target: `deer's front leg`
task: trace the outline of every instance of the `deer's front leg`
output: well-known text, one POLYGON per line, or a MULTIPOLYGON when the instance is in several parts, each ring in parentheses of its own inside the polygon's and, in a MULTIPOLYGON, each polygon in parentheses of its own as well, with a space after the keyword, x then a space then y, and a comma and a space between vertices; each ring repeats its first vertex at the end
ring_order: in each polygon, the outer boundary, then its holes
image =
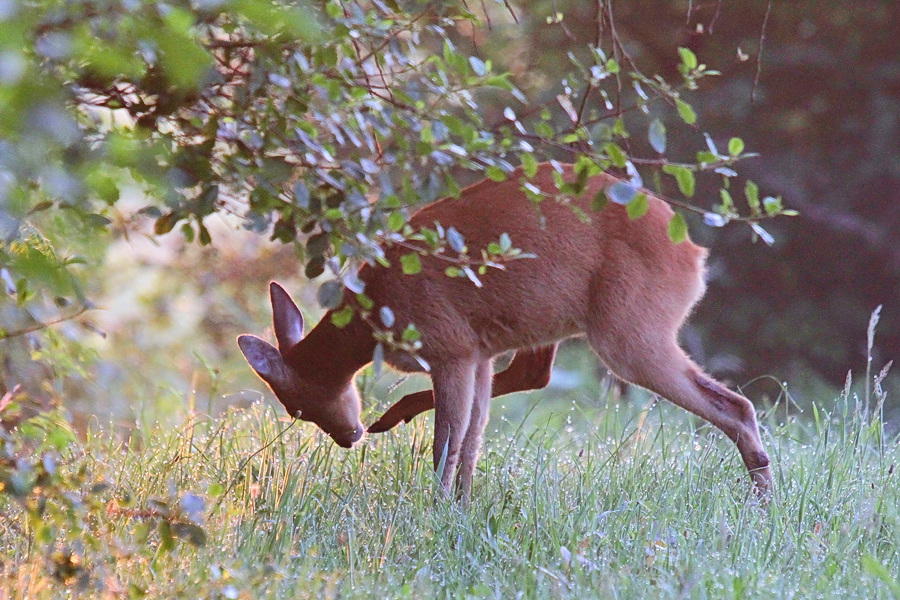
MULTIPOLYGON (((543 388, 549 383, 552 367, 558 344, 518 350, 508 368, 493 377, 491 396, 495 397, 520 391, 526 391, 543 388)), ((374 423, 368 429, 368 433, 379 433, 387 431, 402 422, 408 422, 419 414, 434 408, 434 399, 432 390, 424 390, 403 397, 393 405, 374 423)))
POLYGON ((440 475, 442 487, 445 493, 449 494, 458 462, 463 439, 467 431, 472 410, 476 365, 474 361, 459 362, 433 365, 432 376, 435 401, 435 431, 433 451, 435 469, 440 475))
POLYGON ((472 409, 467 431, 462 443, 460 465, 456 483, 456 496, 465 507, 471 499, 471 491, 473 476, 481 448, 484 430, 488 421, 491 395, 492 367, 492 359, 480 362, 476 368, 472 409))

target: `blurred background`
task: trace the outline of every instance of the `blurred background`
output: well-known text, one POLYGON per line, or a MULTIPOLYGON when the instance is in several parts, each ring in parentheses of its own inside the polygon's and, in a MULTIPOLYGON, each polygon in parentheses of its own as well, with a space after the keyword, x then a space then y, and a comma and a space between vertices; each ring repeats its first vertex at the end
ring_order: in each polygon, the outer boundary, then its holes
MULTIPOLYGON (((900 3, 890 0, 793 2, 620 0, 613 4, 615 26, 633 64, 645 72, 667 74, 677 69, 678 46, 690 47, 703 63, 722 72, 691 97, 703 124, 721 148, 731 136, 740 136, 759 157, 741 162, 740 172, 758 182, 766 194, 779 195, 801 215, 765 223, 776 242, 769 248, 743 227, 712 229, 691 221, 691 238, 711 249, 708 292, 682 336, 685 347, 711 372, 763 403, 783 396, 783 381, 800 408, 813 401, 827 404, 838 396, 850 370, 858 387, 867 368, 867 326, 873 310, 882 304, 871 365, 877 371, 889 360, 900 358, 900 36, 900 3)), ((126 427, 135 422, 180 420, 190 412, 214 412, 271 397, 240 357, 234 338, 242 332, 264 333, 270 321, 266 284, 273 279, 284 283, 313 322, 322 314, 292 248, 245 230, 239 220, 215 215, 206 220, 216 244, 205 248, 186 242, 178 232, 152 236, 152 223, 133 213, 144 204, 135 189, 116 206, 110 235, 82 240, 63 218, 42 225, 58 246, 89 257, 85 293, 97 305, 81 317, 37 334, 0 340, 6 390, 22 383, 36 402, 62 401, 83 424, 93 419, 126 427)), ((463 23, 457 33, 460 45, 474 45, 480 54, 513 73, 516 83, 532 97, 554 97, 556 74, 569 69, 567 53, 580 53, 596 34, 595 3, 557 0, 510 5, 517 21, 501 3, 490 4, 491 28, 472 32, 463 23)), ((549 395, 591 401, 604 390, 603 374, 583 343, 574 339, 562 350, 549 395)), ((375 383, 367 372, 362 381, 374 413, 427 381, 413 379, 398 387, 390 375, 375 383)), ((900 419, 900 368, 882 382, 888 393, 887 418, 900 419)), ((698 140, 669 137, 670 154, 677 159, 680 145, 690 154, 698 140)), ((2 327, 10 332, 28 324, 9 313, 2 327)), ((505 105, 484 100, 481 106, 500 118, 505 105)), ((700 188, 698 198, 717 192, 700 188)))

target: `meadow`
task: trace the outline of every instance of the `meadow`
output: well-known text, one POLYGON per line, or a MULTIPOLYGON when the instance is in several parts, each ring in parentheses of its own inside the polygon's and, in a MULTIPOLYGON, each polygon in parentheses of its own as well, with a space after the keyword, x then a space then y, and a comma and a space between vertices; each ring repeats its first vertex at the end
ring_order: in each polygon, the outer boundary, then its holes
POLYGON ((896 466, 900 459, 900 439, 884 430, 876 388, 869 400, 850 394, 800 413, 786 398, 763 411, 764 441, 773 459, 776 493, 766 505, 756 501, 734 446, 714 430, 669 405, 639 392, 624 400, 568 392, 566 400, 542 404, 540 392, 497 400, 469 509, 439 498, 431 466, 430 419, 420 418, 391 432, 367 438, 361 447, 345 452, 307 424, 289 422, 270 406, 261 403, 214 418, 193 416, 182 427, 144 427, 126 436, 95 425, 87 436, 75 436, 61 414, 41 415, 4 438, 0 502, 0 598, 900 598, 900 488, 896 466))

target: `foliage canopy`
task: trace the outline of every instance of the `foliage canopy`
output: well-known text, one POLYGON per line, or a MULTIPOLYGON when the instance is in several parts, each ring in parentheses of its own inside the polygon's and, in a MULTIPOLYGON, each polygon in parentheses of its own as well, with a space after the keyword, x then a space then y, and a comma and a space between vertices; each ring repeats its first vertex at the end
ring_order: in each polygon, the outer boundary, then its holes
MULTIPOLYGON (((715 74, 687 48, 680 48, 677 80, 643 74, 611 30, 603 35, 604 13, 600 11, 595 42, 569 55, 570 71, 541 89, 522 88, 513 74, 480 53, 474 32, 485 27, 515 27, 516 15, 512 6, 476 15, 465 2, 255 2, 250 0, 152 2, 79 0, 72 2, 38 1, 0 4, 0 185, 6 243, 0 258, 20 302, 26 302, 39 290, 89 306, 70 270, 84 259, 58 255, 45 228, 49 215, 65 215, 85 231, 114 227, 122 190, 137 186, 151 202, 136 214, 154 219, 156 235, 178 230, 190 241, 213 242, 203 219, 216 212, 238 215, 248 228, 294 246, 310 279, 328 270, 338 279, 322 284, 319 301, 331 309, 339 303, 341 286, 363 293, 356 271, 363 261, 383 261, 383 244, 407 245, 404 270, 417 272, 420 254, 466 249, 448 274, 479 282, 478 273, 516 257, 515 240, 503 239, 485 249, 467 248, 457 231, 440 228, 413 231, 407 224, 410 207, 446 194, 457 195, 463 182, 482 175, 501 182, 521 164, 525 191, 540 159, 575 161, 581 176, 575 184, 558 183, 560 194, 578 193, 585 176, 603 170, 619 173, 624 181, 595 203, 626 203, 633 219, 643 214, 645 187, 653 188, 679 209, 669 229, 673 240, 685 239, 687 225, 682 212, 699 212, 712 227, 744 219, 766 240, 759 219, 785 213, 778 198, 762 198, 752 183, 741 193, 728 189, 735 162, 749 155, 738 137, 720 149, 706 133, 706 144, 686 161, 667 158, 667 130, 660 117, 673 110, 687 128, 699 128, 688 97, 704 77, 715 74), (708 172, 723 179, 720 200, 710 207, 693 201, 696 175, 708 172)), ((535 204, 548 198, 531 192, 535 204)))

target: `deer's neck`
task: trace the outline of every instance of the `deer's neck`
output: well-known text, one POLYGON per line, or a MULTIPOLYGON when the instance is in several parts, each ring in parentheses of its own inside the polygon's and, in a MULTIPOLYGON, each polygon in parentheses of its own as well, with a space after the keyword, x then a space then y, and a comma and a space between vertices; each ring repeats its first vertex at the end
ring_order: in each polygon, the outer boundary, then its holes
POLYGON ((328 312, 303 340, 288 352, 287 361, 304 379, 325 384, 343 384, 349 382, 360 368, 371 362, 376 343, 372 335, 372 329, 356 314, 351 323, 342 328, 336 327, 331 320, 331 312, 328 312))

